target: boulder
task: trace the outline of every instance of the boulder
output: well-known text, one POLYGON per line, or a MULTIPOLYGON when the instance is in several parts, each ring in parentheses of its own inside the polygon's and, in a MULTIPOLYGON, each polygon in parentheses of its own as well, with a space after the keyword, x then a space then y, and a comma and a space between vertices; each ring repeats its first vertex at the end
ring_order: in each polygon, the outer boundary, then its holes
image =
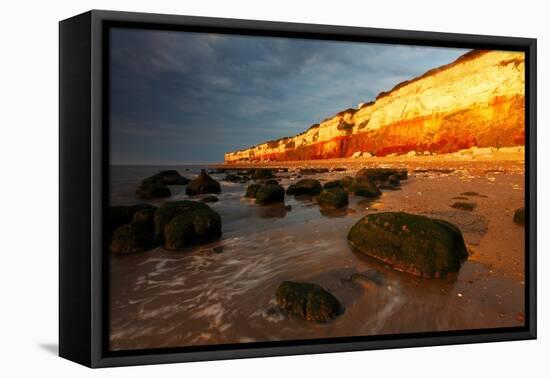
POLYGON ((271 169, 255 169, 253 174, 252 177, 253 180, 260 180, 274 178, 273 173, 271 169))
POLYGON ((113 234, 111 239, 110 248, 111 252, 117 254, 130 254, 142 252, 153 248, 158 245, 158 239, 154 233, 154 225, 152 220, 135 220, 127 224, 123 225, 117 228, 113 234))
POLYGON ((142 180, 142 185, 155 183, 165 185, 186 185, 190 181, 187 177, 182 176, 175 170, 164 170, 152 176, 146 178, 142 180))
POLYGON ((318 180, 314 179, 302 179, 297 182, 290 185, 288 188, 286 193, 290 195, 315 195, 319 194, 322 190, 322 186, 318 180))
POLYGON ((185 177, 180 175, 176 170, 166 170, 158 173, 158 174, 162 179, 163 183, 166 185, 184 185, 188 184, 190 180, 189 179, 185 177))
POLYGON ((343 313, 343 307, 337 299, 330 293, 318 285, 309 283, 301 283, 289 281, 285 281, 276 289, 275 296, 278 307, 285 313, 305 320, 323 323, 333 319, 343 313))
POLYGON ((136 193, 137 196, 143 199, 148 199, 161 198, 170 197, 171 193, 170 189, 164 184, 159 181, 148 181, 143 183, 137 188, 136 193))
POLYGON ((330 181, 324 184, 323 187, 324 189, 339 188, 344 188, 344 186, 341 180, 332 180, 334 181, 330 181))
POLYGON ((401 180, 407 179, 408 173, 406 169, 380 168, 361 168, 356 174, 356 179, 368 179, 372 181, 379 182, 383 182, 387 181, 390 176, 394 175, 401 180))
POLYGON ((164 244, 164 248, 168 250, 180 250, 195 244, 206 243, 218 239, 221 235, 221 218, 219 214, 208 207, 203 209, 189 211, 178 215, 172 218, 163 228, 164 244))
POLYGON ((151 206, 151 207, 144 208, 139 210, 135 212, 131 221, 138 222, 140 221, 151 222, 152 225, 154 221, 154 215, 156 211, 156 207, 151 206))
POLYGON ((260 184, 250 184, 247 188, 246 192, 245 197, 250 198, 256 198, 256 194, 258 190, 262 185, 260 184))
POLYGON ((200 202, 185 200, 180 201, 174 201, 166 202, 159 207, 155 213, 154 218, 155 232, 157 235, 162 234, 165 225, 171 221, 176 216, 194 211, 209 209, 211 208, 207 205, 200 202))
POLYGON ((187 186, 186 190, 186 194, 191 195, 204 194, 211 193, 215 194, 220 193, 221 189, 220 184, 214 179, 205 172, 203 170, 195 179, 191 180, 187 186))
POLYGON ((379 197, 381 194, 381 192, 375 184, 370 179, 360 178, 355 178, 349 187, 349 191, 354 193, 356 195, 364 197, 373 198, 379 197))
POLYGON ((310 175, 329 172, 328 168, 301 168, 299 171, 301 175, 310 175))
POLYGON ((348 196, 347 192, 340 187, 328 189, 323 190, 317 198, 317 202, 321 207, 330 208, 342 208, 348 206, 348 196))
POLYGON ((347 189, 351 186, 354 180, 354 178, 350 176, 345 176, 340 180, 344 188, 347 189))
POLYGON ((269 184, 261 186, 257 191, 256 194, 256 203, 258 204, 265 205, 284 201, 285 192, 284 188, 277 184, 269 184))
POLYGON ((393 174, 388 177, 388 184, 395 186, 399 186, 401 181, 398 175, 394 174, 393 174))
POLYGON ((514 222, 515 223, 523 226, 525 223, 525 208, 523 207, 518 209, 514 212, 513 220, 514 222))
POLYGON ((125 206, 114 206, 110 207, 109 212, 109 237, 111 237, 114 231, 121 226, 130 223, 134 218, 135 213, 141 210, 148 209, 152 209, 153 211, 156 209, 154 206, 147 204, 137 204, 139 205, 125 206))
POLYGON ((354 152, 351 157, 354 158, 358 158, 362 156, 362 152, 358 151, 356 152, 354 152))
POLYGON ((466 202, 458 201, 460 202, 455 202, 455 203, 451 205, 451 207, 457 209, 467 211, 473 211, 477 205, 473 202, 466 202))
POLYGON ((238 183, 242 181, 242 177, 240 175, 232 174, 227 174, 225 178, 224 177, 224 181, 232 182, 234 183, 238 183))
POLYGON ((465 260, 468 255, 461 231, 454 225, 446 221, 400 212, 387 212, 368 215, 359 220, 349 231, 348 236, 349 243, 360 252, 385 262, 395 268, 418 276, 430 278, 444 277, 449 272, 455 272, 459 270, 461 261, 465 260))

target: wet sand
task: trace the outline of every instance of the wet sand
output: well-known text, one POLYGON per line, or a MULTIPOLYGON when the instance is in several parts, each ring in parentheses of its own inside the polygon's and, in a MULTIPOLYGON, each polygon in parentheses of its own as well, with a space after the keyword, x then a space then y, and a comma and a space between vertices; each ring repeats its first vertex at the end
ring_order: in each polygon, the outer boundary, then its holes
MULTIPOLYGON (((287 196, 284 205, 262 207, 243 197, 247 184, 222 182, 223 174, 212 175, 222 183, 220 201, 210 205, 222 216, 223 238, 212 244, 194 247, 182 252, 169 252, 161 248, 131 256, 111 256, 111 348, 115 350, 366 335, 523 326, 524 322, 524 228, 513 223, 513 211, 524 205, 524 154, 497 154, 487 157, 461 157, 431 156, 384 158, 338 159, 325 161, 254 164, 255 167, 290 167, 289 172, 276 174, 285 188, 298 179, 293 169, 299 167, 342 167, 348 170, 304 176, 326 181, 354 174, 357 169, 367 166, 407 167, 410 179, 403 181, 401 191, 383 190, 382 197, 372 200, 351 196, 348 210, 324 212, 308 197, 287 196), (427 215, 451 221, 463 232, 470 256, 458 272, 443 279, 422 279, 393 269, 352 249, 346 239, 349 228, 364 215, 381 211, 404 211, 427 215), (318 283, 336 296, 346 308, 342 316, 326 324, 317 324, 284 316, 277 310, 274 300, 275 289, 284 279, 318 283), (383 274, 383 285, 356 285, 347 280, 350 273, 377 270, 383 274), (472 212, 450 208, 461 196, 478 205, 472 212), (477 195, 462 195, 475 191, 477 195)), ((112 201, 116 204, 144 202, 121 190, 112 201)), ((168 200, 187 199, 183 187, 171 187, 174 195, 168 200)), ((229 168, 251 168, 250 164, 233 165, 229 168)), ((183 166, 179 172, 189 176, 183 166)), ((150 202, 158 205, 163 199, 150 202)))

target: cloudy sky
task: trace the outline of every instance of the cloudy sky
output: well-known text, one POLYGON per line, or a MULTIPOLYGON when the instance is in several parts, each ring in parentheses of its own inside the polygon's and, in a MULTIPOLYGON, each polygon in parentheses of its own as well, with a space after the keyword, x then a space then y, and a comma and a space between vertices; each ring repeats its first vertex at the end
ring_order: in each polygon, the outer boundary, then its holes
POLYGON ((395 84, 423 73, 429 69, 451 62, 468 50, 457 49, 277 38, 131 29, 112 29, 111 34, 111 163, 116 164, 146 165, 212 162, 222 161, 224 153, 304 131, 310 126, 344 109, 372 100, 380 92, 392 88, 395 84))

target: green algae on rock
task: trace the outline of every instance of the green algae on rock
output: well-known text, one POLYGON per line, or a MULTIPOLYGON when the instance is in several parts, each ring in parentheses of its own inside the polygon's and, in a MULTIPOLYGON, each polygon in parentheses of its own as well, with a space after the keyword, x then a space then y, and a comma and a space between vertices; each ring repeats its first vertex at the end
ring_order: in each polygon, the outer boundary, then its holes
POLYGON ((210 242, 217 239, 221 236, 221 218, 219 214, 208 207, 203 209, 193 210, 179 214, 170 220, 165 226, 163 230, 164 242, 164 248, 168 250, 180 250, 192 245, 210 242))
POLYGON ((319 194, 322 190, 322 186, 318 180, 314 179, 302 179, 292 184, 287 189, 286 193, 290 195, 304 195, 308 194, 311 195, 315 195, 319 194))
POLYGON ((363 178, 355 178, 349 187, 349 191, 354 193, 356 195, 371 198, 375 198, 380 196, 381 192, 373 182, 372 180, 363 178))
POLYGON ((250 184, 247 188, 245 196, 247 198, 256 198, 257 190, 263 186, 260 184, 250 184))
POLYGON ((463 202, 459 201, 452 204, 451 207, 457 209, 467 211, 473 211, 477 206, 477 204, 473 202, 463 202))
POLYGON ((152 220, 135 220, 127 224, 123 225, 117 228, 114 233, 111 240, 110 247, 111 252, 117 254, 132 254, 146 251, 158 245, 158 240, 154 233, 154 225, 152 220))
POLYGON ((337 299, 330 293, 318 285, 309 283, 301 283, 289 281, 284 281, 277 289, 275 295, 277 304, 282 311, 290 315, 298 317, 305 320, 323 323, 333 319, 343 313, 343 307, 337 299))
POLYGON ((284 201, 285 192, 284 188, 277 184, 269 184, 261 186, 257 189, 255 197, 257 204, 265 205, 284 201))
POLYGON ((334 208, 340 208, 348 206, 348 196, 347 192, 340 187, 334 187, 332 188, 323 190, 317 198, 316 200, 321 207, 334 208))
POLYGON ((221 187, 219 183, 205 172, 203 171, 194 179, 189 182, 186 189, 186 194, 189 195, 206 194, 210 193, 215 194, 220 193, 221 187))
POLYGON ((387 263, 397 270, 401 270, 421 277, 434 278, 443 277, 449 272, 455 272, 459 270, 460 264, 468 255, 461 231, 451 223, 442 220, 401 212, 387 212, 368 215, 359 220, 350 230, 348 234, 348 240, 358 251, 387 263))

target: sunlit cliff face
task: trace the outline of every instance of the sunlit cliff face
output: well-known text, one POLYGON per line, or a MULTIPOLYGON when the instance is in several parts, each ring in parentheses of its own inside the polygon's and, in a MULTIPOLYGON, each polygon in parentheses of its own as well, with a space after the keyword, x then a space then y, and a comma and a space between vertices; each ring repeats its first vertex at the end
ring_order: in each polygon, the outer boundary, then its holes
POLYGON ((410 151, 446 153, 475 146, 482 147, 498 147, 524 145, 525 123, 524 115, 525 69, 524 52, 473 51, 464 55, 451 64, 434 69, 415 79, 399 84, 390 91, 379 94, 375 101, 362 105, 357 109, 347 109, 298 135, 264 143, 247 149, 225 154, 225 161, 229 163, 241 161, 282 161, 349 157, 356 152, 368 152, 377 156, 385 156, 392 153, 406 153, 410 151))

